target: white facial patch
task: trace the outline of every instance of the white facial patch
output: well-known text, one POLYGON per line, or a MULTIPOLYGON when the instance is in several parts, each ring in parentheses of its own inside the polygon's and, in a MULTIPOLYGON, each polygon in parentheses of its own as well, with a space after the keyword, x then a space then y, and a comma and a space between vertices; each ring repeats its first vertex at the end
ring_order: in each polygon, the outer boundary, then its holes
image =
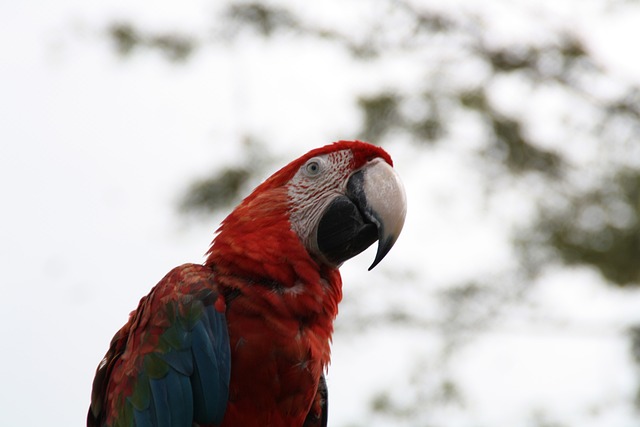
POLYGON ((350 150, 342 150, 308 159, 300 168, 294 176, 288 186, 288 192, 290 203, 290 220, 293 231, 299 236, 305 246, 312 251, 317 250, 316 236, 314 232, 322 214, 336 196, 345 192, 347 180, 351 172, 350 168, 353 156, 350 150))

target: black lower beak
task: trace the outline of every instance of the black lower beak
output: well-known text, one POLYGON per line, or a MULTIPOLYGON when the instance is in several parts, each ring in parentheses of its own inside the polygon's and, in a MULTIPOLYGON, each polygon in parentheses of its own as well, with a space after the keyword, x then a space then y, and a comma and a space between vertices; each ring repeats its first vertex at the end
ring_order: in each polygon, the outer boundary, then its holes
POLYGON ((345 196, 340 196, 334 199, 323 215, 319 223, 317 233, 317 241, 318 247, 327 260, 336 265, 340 265, 345 261, 359 254, 373 244, 378 238, 378 231, 376 225, 365 220, 357 207, 352 200, 345 196))
POLYGON ((375 159, 351 175, 347 182, 345 193, 336 197, 324 211, 317 227, 316 238, 318 249, 327 260, 335 265, 339 265, 362 252, 375 242, 379 242, 375 259, 369 270, 376 266, 387 254, 393 246, 403 226, 406 212, 406 199, 403 186, 392 167, 380 159, 375 159))

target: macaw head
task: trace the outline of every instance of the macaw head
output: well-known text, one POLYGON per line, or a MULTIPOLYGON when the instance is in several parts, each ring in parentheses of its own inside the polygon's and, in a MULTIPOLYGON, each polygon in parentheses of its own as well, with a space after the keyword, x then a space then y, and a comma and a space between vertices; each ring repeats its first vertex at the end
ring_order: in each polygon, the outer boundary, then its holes
POLYGON ((292 228, 298 235, 309 252, 322 261, 337 266, 360 253, 378 240, 378 250, 370 270, 384 258, 396 241, 403 227, 406 211, 406 198, 403 186, 388 154, 379 147, 361 142, 342 141, 310 152, 288 166, 290 172, 295 171, 287 184, 290 203, 290 220, 292 228))
POLYGON ((360 253, 378 240, 377 254, 369 270, 374 267, 385 257, 396 241, 403 227, 406 211, 406 198, 404 189, 390 157, 382 148, 361 141, 340 141, 311 151, 290 163, 275 173, 258 187, 224 220, 210 252, 210 257, 215 254, 217 243, 224 250, 230 250, 234 244, 231 240, 245 240, 235 242, 237 255, 251 258, 252 251, 291 258, 296 245, 288 237, 295 236, 298 248, 302 248, 316 263, 337 268, 345 261, 360 253))

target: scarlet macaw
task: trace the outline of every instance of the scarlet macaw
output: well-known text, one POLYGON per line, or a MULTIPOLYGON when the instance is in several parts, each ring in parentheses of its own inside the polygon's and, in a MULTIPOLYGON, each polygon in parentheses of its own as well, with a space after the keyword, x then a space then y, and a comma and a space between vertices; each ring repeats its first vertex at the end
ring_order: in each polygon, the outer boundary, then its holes
POLYGON ((324 374, 330 360, 330 341, 342 291, 338 266, 379 240, 377 254, 371 268, 381 261, 394 244, 403 226, 406 209, 405 193, 389 155, 379 147, 359 141, 341 141, 311 151, 278 171, 260 185, 223 221, 209 250, 204 265, 186 264, 173 269, 143 298, 124 326, 117 332, 96 371, 86 426, 165 426, 180 427, 203 426, 327 426, 327 391, 324 374))

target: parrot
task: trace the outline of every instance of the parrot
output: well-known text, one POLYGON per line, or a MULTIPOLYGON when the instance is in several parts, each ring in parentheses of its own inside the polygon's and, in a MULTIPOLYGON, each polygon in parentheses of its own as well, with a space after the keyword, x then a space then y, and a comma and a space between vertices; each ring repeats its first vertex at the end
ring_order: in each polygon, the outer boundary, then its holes
POLYGON ((86 427, 214 427, 326 427, 328 416, 328 393, 325 375, 329 364, 333 324, 342 295, 341 265, 378 241, 376 256, 369 271, 391 251, 403 227, 406 214, 406 193, 389 154, 379 146, 356 140, 341 140, 312 150, 286 165, 261 183, 220 223, 202 264, 189 263, 174 268, 151 289, 112 340, 94 375, 86 427))

